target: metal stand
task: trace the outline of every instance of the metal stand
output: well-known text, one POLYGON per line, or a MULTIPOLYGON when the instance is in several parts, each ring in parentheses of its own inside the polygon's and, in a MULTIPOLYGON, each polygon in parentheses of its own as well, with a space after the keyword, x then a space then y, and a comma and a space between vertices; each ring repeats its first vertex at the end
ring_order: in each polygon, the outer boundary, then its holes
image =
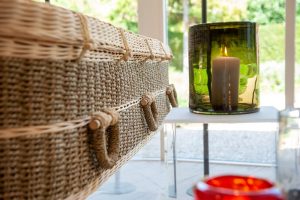
POLYGON ((100 192, 104 194, 111 194, 116 195, 127 194, 132 192, 136 190, 136 188, 133 184, 126 182, 120 182, 120 171, 117 171, 115 175, 115 182, 104 186, 101 188, 100 192))
MULTIPOLYGON (((209 138, 208 125, 209 124, 205 123, 203 125, 203 153, 204 169, 204 177, 209 175, 209 138)), ((186 191, 187 195, 194 196, 193 190, 193 186, 186 191)))
POLYGON ((203 125, 203 148, 204 170, 204 177, 209 175, 209 140, 208 129, 208 125, 209 124, 205 123, 203 125))
MULTIPOLYGON (((172 154, 173 172, 173 177, 172 175, 173 180, 172 181, 173 185, 170 185, 168 189, 169 193, 169 197, 174 198, 178 197, 177 196, 177 175, 176 173, 177 169, 176 161, 177 163, 176 155, 176 124, 173 124, 172 127, 172 142, 171 146, 172 150, 172 154)), ((168 158, 166 157, 167 158, 167 162, 168 162, 168 158)))

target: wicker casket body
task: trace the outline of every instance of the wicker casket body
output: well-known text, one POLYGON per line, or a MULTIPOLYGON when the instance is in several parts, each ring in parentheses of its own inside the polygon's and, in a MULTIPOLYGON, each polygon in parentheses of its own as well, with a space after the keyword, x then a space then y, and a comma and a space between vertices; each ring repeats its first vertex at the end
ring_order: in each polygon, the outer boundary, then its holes
POLYGON ((157 40, 128 32, 90 17, 64 9, 45 4, 28 1, 2 0, 0 4, 0 90, 0 199, 83 199, 98 187, 143 146, 155 132, 170 108, 170 103, 176 107, 174 87, 168 85, 168 64, 171 57, 170 49, 157 40))

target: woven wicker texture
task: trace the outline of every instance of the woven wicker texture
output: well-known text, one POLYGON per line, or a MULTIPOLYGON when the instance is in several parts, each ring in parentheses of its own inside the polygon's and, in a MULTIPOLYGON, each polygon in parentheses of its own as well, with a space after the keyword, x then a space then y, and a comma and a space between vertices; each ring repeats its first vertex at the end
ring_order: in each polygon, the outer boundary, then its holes
POLYGON ((171 55, 169 48, 163 45, 160 41, 125 31, 112 25, 84 15, 46 4, 21 0, 1 0, 0 5, 0 132, 0 199, 83 199, 98 187, 129 159, 149 140, 170 109, 170 102, 176 106, 176 93, 173 87, 168 85, 168 66, 171 55), (150 95, 152 100, 151 109, 146 110, 141 107, 142 98, 145 94, 150 95))
MULTIPOLYGON (((169 101, 165 91, 168 85, 167 72, 168 62, 123 62, 117 65, 113 62, 55 62, 19 59, 10 59, 0 58, 0 78, 1 82, 0 111, 1 124, 0 135, 0 189, 4 199, 16 198, 21 199, 31 198, 44 199, 63 199, 76 193, 81 196, 80 191, 89 194, 83 190, 92 182, 100 184, 115 172, 109 169, 107 173, 96 160, 93 149, 88 144, 89 137, 87 126, 90 116, 104 108, 115 108, 120 114, 120 147, 119 157, 123 162, 117 162, 119 167, 127 161, 124 157, 133 149, 137 148, 140 144, 150 133, 144 114, 140 105, 140 101, 143 94, 150 92, 155 96, 157 109, 159 114, 159 125, 162 119, 169 111, 169 101), (99 177, 102 181, 98 181, 99 177)), ((107 138, 111 134, 108 129, 107 138)))
POLYGON ((170 49, 157 40, 125 31, 110 24, 103 22, 91 17, 87 17, 81 14, 47 4, 21 0, 0 0, 0 21, 1 25, 0 34, 0 56, 20 58, 45 59, 66 60, 75 60, 80 58, 87 59, 106 60, 131 59, 147 59, 151 58, 164 59, 171 59, 171 54, 170 49))
MULTIPOLYGON (((87 124, 78 127, 65 130, 65 131, 48 129, 48 133, 30 135, 30 131, 26 136, 21 137, 1 138, 0 143, 0 177, 1 199, 63 199, 76 194, 81 197, 72 199, 83 199, 102 183, 134 154, 144 143, 148 141, 153 133, 144 130, 146 125, 140 106, 137 104, 125 110, 120 111, 120 142, 120 153, 118 163, 111 169, 103 169, 95 157, 94 151, 90 147, 91 134, 87 134, 87 124), (93 188, 89 188, 91 184, 94 184, 93 188)), ((168 112, 166 95, 162 94, 157 97, 157 104, 160 122, 165 114, 168 112)))
POLYGON ((1 92, 0 101, 0 128, 8 128, 29 126, 46 124, 72 120, 89 116, 93 113, 105 107, 117 107, 139 98, 144 94, 166 88, 168 84, 168 62, 121 62, 119 65, 114 62, 96 62, 88 61, 74 62, 30 60, 0 58, 0 78, 1 82, 0 87, 1 92))

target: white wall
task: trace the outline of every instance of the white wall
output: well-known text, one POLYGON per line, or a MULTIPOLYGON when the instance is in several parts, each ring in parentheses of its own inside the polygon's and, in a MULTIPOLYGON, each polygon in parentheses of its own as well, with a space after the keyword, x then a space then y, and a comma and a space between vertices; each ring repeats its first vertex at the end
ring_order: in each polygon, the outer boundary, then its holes
POLYGON ((138 24, 139 34, 158 39, 163 42, 167 44, 167 25, 166 20, 167 22, 166 11, 166 0, 138 0, 138 24))
POLYGON ((296 9, 296 0, 286 0, 286 18, 285 49, 285 104, 286 108, 290 107, 294 107, 295 97, 295 90, 294 92, 295 84, 295 80, 294 82, 295 76, 295 39, 296 9))

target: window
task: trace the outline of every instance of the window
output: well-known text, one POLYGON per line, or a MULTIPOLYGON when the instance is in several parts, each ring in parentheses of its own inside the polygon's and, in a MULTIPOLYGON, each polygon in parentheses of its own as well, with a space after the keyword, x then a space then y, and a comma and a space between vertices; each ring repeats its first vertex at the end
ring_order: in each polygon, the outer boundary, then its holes
MULTIPOLYGON (((207 2, 207 22, 234 21, 253 21, 259 23, 260 77, 260 95, 261 105, 271 105, 280 109, 284 108, 284 104, 285 98, 284 94, 285 50, 285 0, 278 0, 271 3, 267 0, 242 0, 238 1, 232 0, 223 1, 211 0, 207 2)), ((174 60, 172 64, 170 77, 172 82, 177 86, 180 99, 180 105, 188 106, 188 90, 187 83, 188 73, 181 73, 188 69, 188 65, 183 59, 187 56, 183 56, 187 49, 184 49, 184 32, 188 31, 186 24, 191 25, 201 23, 201 1, 191 0, 180 1, 178 0, 169 0, 169 43, 175 56, 174 60), (188 22, 183 20, 185 15, 188 15, 188 22)), ((300 15, 299 6, 300 0, 297 0, 297 25, 296 36, 297 40, 296 51, 296 89, 295 94, 297 102, 300 106, 300 15)))

